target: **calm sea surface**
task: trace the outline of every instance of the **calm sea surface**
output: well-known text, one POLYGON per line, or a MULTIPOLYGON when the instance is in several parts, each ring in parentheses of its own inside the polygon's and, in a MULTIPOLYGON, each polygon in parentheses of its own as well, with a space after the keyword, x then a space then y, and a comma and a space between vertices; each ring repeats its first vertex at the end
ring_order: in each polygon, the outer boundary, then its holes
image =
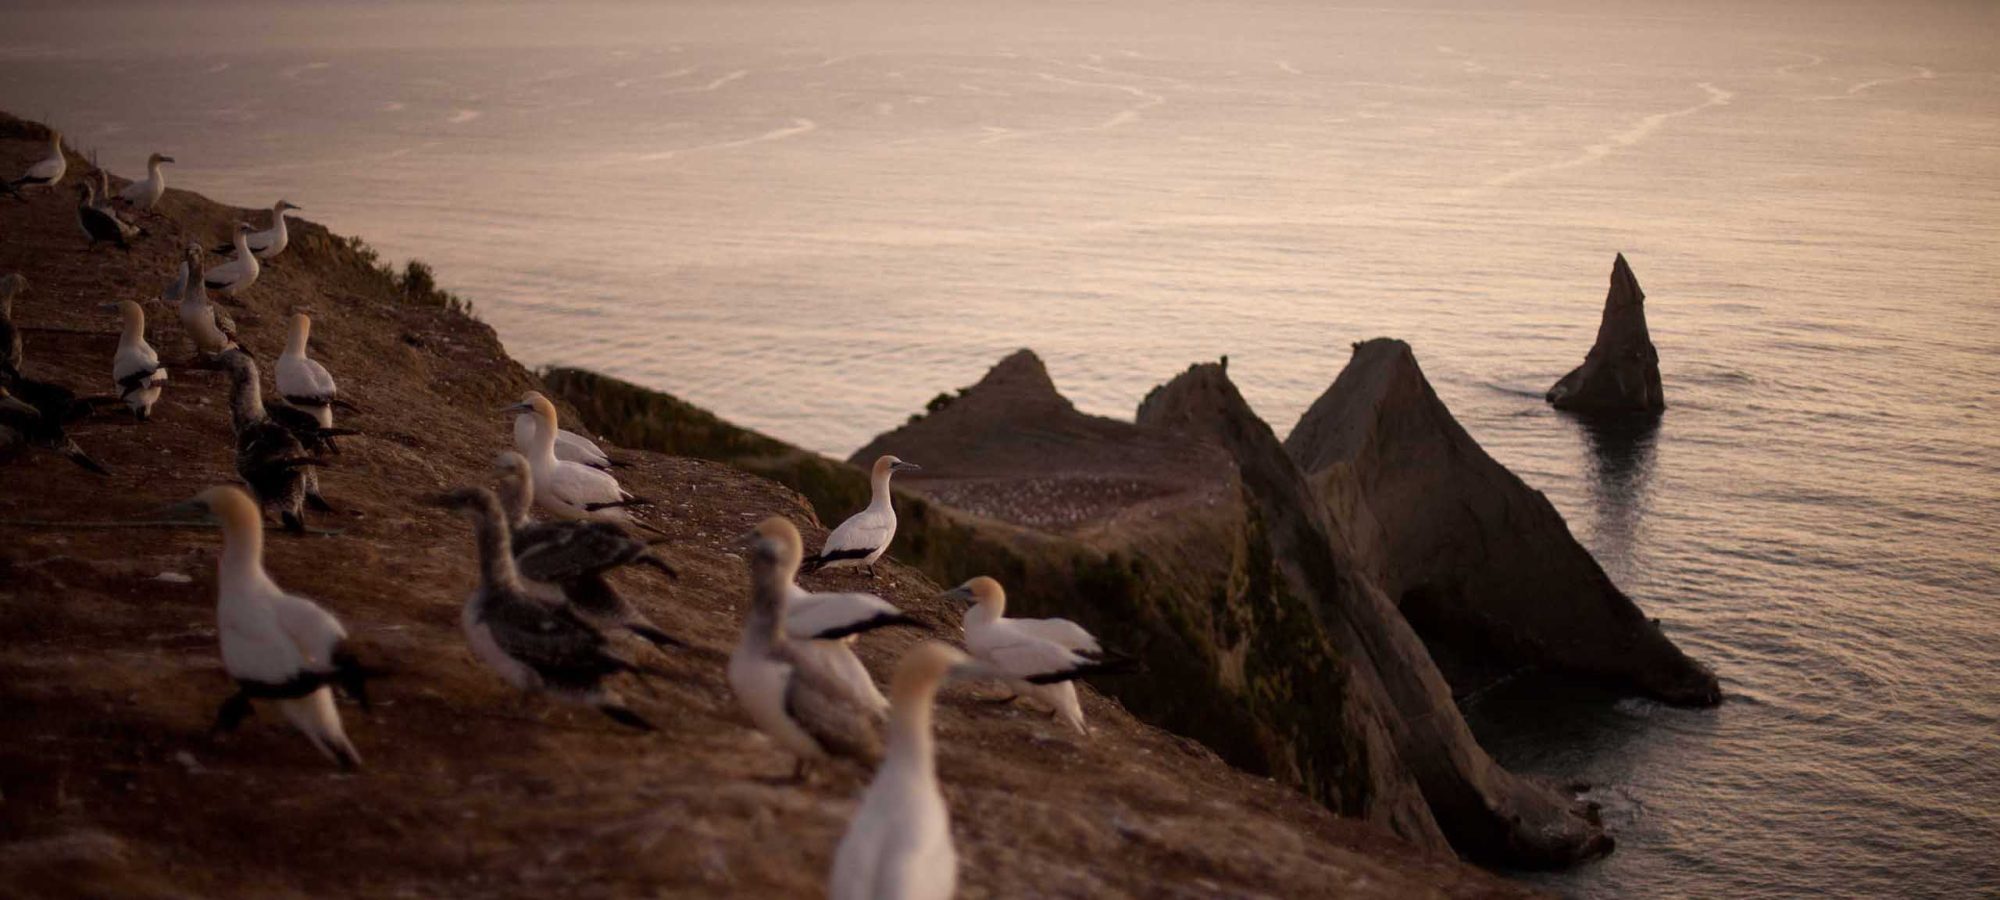
POLYGON ((1281 434, 1340 370, 1355 339, 1406 338, 1447 403, 1488 450, 1550 496, 1622 586, 1723 677, 1730 701, 1711 711, 1575 697, 1525 684, 1481 698, 1472 711, 1489 747, 1516 768, 1594 783, 1620 847, 1609 859, 1535 881, 1580 896, 1987 895, 2000 891, 2000 96, 2000 4, 1495 3, 1347 8, 1305 3, 1110 3, 752 3, 509 5, 12 6, 0 39, 0 108, 54 122, 124 175, 156 148, 179 157, 170 182, 248 206, 287 197, 333 228, 432 263, 527 362, 583 365, 679 394, 741 423, 841 456, 1021 345, 1041 351, 1061 387, 1085 410, 1128 417, 1144 391, 1194 361, 1229 355, 1232 376, 1281 434), (1589 347, 1614 251, 1625 251, 1644 287, 1672 410, 1651 434, 1600 435, 1546 409, 1538 395, 1589 347))

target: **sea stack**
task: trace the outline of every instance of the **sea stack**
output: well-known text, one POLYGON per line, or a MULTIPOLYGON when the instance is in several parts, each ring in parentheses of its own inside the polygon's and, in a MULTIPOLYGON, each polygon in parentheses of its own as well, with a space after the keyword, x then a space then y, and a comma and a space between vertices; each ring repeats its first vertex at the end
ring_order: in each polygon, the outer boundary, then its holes
POLYGON ((1622 253, 1616 256, 1598 335, 1583 364, 1570 372, 1548 390, 1545 399, 1558 409, 1586 414, 1657 413, 1666 409, 1656 350, 1650 339, 1644 311, 1644 294, 1622 253))
POLYGON ((1335 382, 1300 419, 1285 443, 1355 559, 1397 604, 1459 697, 1475 693, 1521 671, 1559 671, 1676 704, 1707 705, 1719 700, 1715 675, 1682 653, 1609 578, 1546 497, 1487 454, 1454 417, 1432 389, 1407 344, 1390 338, 1361 342, 1335 382))

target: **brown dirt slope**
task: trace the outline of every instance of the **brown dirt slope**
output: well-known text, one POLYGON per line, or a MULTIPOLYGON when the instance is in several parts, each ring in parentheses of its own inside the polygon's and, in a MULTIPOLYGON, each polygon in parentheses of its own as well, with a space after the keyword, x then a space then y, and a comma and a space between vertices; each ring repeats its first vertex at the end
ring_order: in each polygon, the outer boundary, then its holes
MULTIPOLYGON (((24 525, 20 522, 126 522, 232 476, 222 376, 178 366, 150 425, 107 414, 77 427, 76 438, 114 473, 102 478, 38 452, 0 470, 0 658, 0 884, 10 896, 814 896, 866 772, 840 766, 809 787, 770 784, 789 761, 738 720, 721 676, 746 591, 733 537, 772 512, 811 519, 799 496, 772 483, 716 464, 639 452, 620 476, 639 493, 658 498, 682 580, 622 576, 641 605, 694 648, 658 662, 672 674, 653 695, 628 691, 662 731, 637 738, 588 714, 517 707, 510 691, 475 666, 457 632, 458 607, 474 580, 468 527, 415 499, 446 486, 483 481, 509 430, 493 410, 535 382, 478 322, 405 296, 349 243, 302 222, 293 249, 249 292, 241 312, 246 340, 268 363, 291 308, 316 310, 315 349, 363 411, 342 418, 361 430, 322 481, 339 512, 314 519, 340 536, 271 539, 268 564, 278 583, 320 600, 344 617, 364 657, 395 668, 372 715, 343 708, 367 769, 341 776, 268 712, 219 743, 203 734, 228 687, 216 654, 211 590, 219 539, 213 531, 24 525)), ((1080 741, 1028 711, 994 708, 954 689, 942 699, 940 757, 969 896, 1513 896, 1522 888, 1332 815, 1291 791, 1230 769, 1198 746, 1141 724, 1087 690, 1096 735, 1080 741)), ((69 194, 0 201, 0 271, 22 271, 34 286, 15 311, 27 331, 27 374, 87 391, 108 391, 112 322, 94 304, 155 293, 187 236, 213 241, 240 212, 177 190, 165 208, 184 228, 159 223, 133 254, 81 254, 69 194)), ((890 564, 876 589, 936 623, 954 619, 921 574, 890 564)), ((38 126, 0 118, 0 173, 36 159, 38 126)), ((152 307, 150 336, 170 366, 188 351, 170 310, 152 307)), ((879 671, 917 636, 901 633, 863 641, 862 656, 879 671)))

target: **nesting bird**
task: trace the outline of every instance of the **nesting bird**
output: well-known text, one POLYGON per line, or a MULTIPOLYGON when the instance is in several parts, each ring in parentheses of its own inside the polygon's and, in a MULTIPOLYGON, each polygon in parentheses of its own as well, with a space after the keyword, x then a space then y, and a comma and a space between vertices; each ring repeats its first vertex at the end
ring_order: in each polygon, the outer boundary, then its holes
POLYGON ((129 184, 117 195, 118 199, 135 209, 143 212, 151 212, 165 193, 166 183, 162 169, 163 164, 176 162, 172 157, 155 152, 149 156, 147 163, 147 178, 129 184))
POLYGON ((1037 680, 1036 675, 1054 671, 1073 672, 1072 677, 1125 670, 1130 661, 1106 655, 1098 640, 1075 622, 1060 618, 1038 619, 1004 618, 1006 593, 997 580, 981 575, 944 594, 973 604, 963 618, 967 649, 1020 691, 1052 707, 1055 715, 1082 734, 1089 734, 1074 685, 1067 680, 1051 683, 1037 680))
POLYGON ((810 657, 798 654, 784 627, 788 597, 801 557, 796 527, 782 517, 772 517, 758 526, 751 539, 752 597, 741 640, 731 656, 727 672, 730 685, 739 705, 755 726, 798 759, 794 777, 803 778, 808 764, 836 755, 872 762, 881 756, 881 739, 874 729, 874 712, 853 698, 838 674, 830 672, 810 657))
POLYGON ((323 365, 307 356, 307 349, 310 338, 311 320, 305 312, 294 314, 285 348, 278 358, 275 369, 275 381, 278 393, 288 404, 311 414, 323 428, 333 428, 332 408, 338 392, 333 378, 323 365))
POLYGON ((191 243, 184 252, 178 282, 168 290, 176 294, 169 300, 176 303, 178 318, 194 346, 198 356, 218 357, 226 351, 237 348, 236 326, 229 314, 209 301, 201 266, 201 249, 191 243))
POLYGON ((231 412, 236 441, 236 469, 263 508, 276 508, 285 527, 296 533, 304 532, 304 508, 310 494, 317 497, 316 484, 309 485, 308 473, 323 460, 311 454, 294 431, 272 418, 262 399, 257 364, 248 354, 236 348, 221 356, 232 375, 231 412))
POLYGON ((34 187, 52 188, 60 183, 67 170, 67 159, 62 147, 61 132, 50 128, 49 156, 29 167, 24 174, 6 183, 7 191, 19 197, 23 189, 34 187))
MULTIPOLYGON (((242 227, 249 231, 242 242, 260 261, 268 261, 280 254, 288 246, 289 236, 284 212, 302 209, 281 198, 274 205, 271 212, 272 224, 261 232, 246 224, 242 227)), ((213 249, 215 253, 230 253, 233 244, 222 244, 213 249)))
POLYGON ((102 308, 120 312, 122 326, 119 344, 113 360, 112 373, 122 399, 140 423, 146 422, 162 391, 162 386, 168 379, 167 370, 161 366, 156 351, 145 339, 146 319, 143 308, 136 302, 125 300, 112 304, 103 304, 102 308))
POLYGON ((79 201, 77 209, 77 219, 79 227, 84 235, 90 242, 89 249, 94 249, 101 243, 110 243, 129 253, 131 249, 130 240, 144 234, 144 230, 119 218, 107 208, 99 204, 94 186, 90 180, 86 179, 78 185, 79 201))
POLYGON ((603 635, 565 606, 546 605, 525 591, 515 564, 508 521, 498 498, 489 490, 468 487, 445 496, 444 504, 467 514, 474 523, 480 569, 480 585, 466 601, 461 624, 476 658, 504 680, 524 692, 546 694, 568 702, 592 707, 621 724, 640 730, 653 730, 653 725, 630 709, 605 681, 621 673, 644 675, 654 673, 614 654, 603 635))
POLYGON ((255 228, 247 223, 239 222, 233 237, 234 256, 222 264, 206 270, 201 277, 207 289, 232 298, 255 283, 261 271, 259 261, 247 245, 247 236, 255 228))
MULTIPOLYGON (((565 429, 557 429, 554 451, 558 460, 579 463, 596 469, 607 470, 621 465, 609 457, 597 444, 588 438, 565 429)), ((522 413, 514 417, 514 436, 516 447, 534 447, 534 433, 536 418, 532 413, 522 413)))
POLYGON ((886 551, 894 537, 897 523, 890 488, 891 477, 895 472, 920 470, 918 465, 905 462, 892 455, 883 455, 876 460, 871 471, 871 501, 865 509, 844 521, 829 534, 819 554, 806 562, 804 570, 811 572, 826 568, 858 565, 866 567, 870 578, 874 576, 874 565, 886 551))
POLYGON ((214 730, 228 732, 254 711, 252 701, 275 701, 285 716, 314 746, 346 770, 358 767, 362 760, 345 733, 331 690, 337 684, 367 707, 365 681, 370 674, 345 647, 346 631, 337 618, 310 599, 283 591, 270 577, 263 564, 263 520, 256 504, 237 487, 210 487, 191 501, 166 510, 171 515, 200 514, 220 521, 224 547, 218 567, 217 624, 224 667, 237 684, 237 692, 221 704, 214 730))
POLYGON ((645 544, 610 522, 578 520, 532 523, 528 514, 534 497, 533 473, 525 457, 508 450, 495 459, 501 475, 499 494, 512 535, 511 547, 517 570, 529 588, 569 605, 579 616, 600 627, 625 629, 661 648, 686 645, 662 631, 605 579, 606 572, 628 565, 648 565, 675 579, 679 573, 645 544))
POLYGON ((531 466, 535 505, 555 516, 566 519, 591 518, 609 521, 625 521, 630 518, 623 507, 644 502, 623 489, 612 475, 584 464, 559 458, 556 453, 558 416, 554 405, 539 392, 529 391, 521 402, 504 409, 504 413, 529 412, 534 420, 529 440, 516 446, 531 466))

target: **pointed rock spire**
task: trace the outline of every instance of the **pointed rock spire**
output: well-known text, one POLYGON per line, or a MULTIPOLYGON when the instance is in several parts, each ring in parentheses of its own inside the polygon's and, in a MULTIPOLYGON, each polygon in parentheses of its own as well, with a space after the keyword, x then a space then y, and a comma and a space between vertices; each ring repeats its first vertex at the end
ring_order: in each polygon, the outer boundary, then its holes
POLYGON ((1651 342, 1644 312, 1644 294, 1621 252, 1615 260, 1600 327, 1595 342, 1583 364, 1566 375, 1547 391, 1545 400, 1559 409, 1583 413, 1657 412, 1666 409, 1656 349, 1651 342))

